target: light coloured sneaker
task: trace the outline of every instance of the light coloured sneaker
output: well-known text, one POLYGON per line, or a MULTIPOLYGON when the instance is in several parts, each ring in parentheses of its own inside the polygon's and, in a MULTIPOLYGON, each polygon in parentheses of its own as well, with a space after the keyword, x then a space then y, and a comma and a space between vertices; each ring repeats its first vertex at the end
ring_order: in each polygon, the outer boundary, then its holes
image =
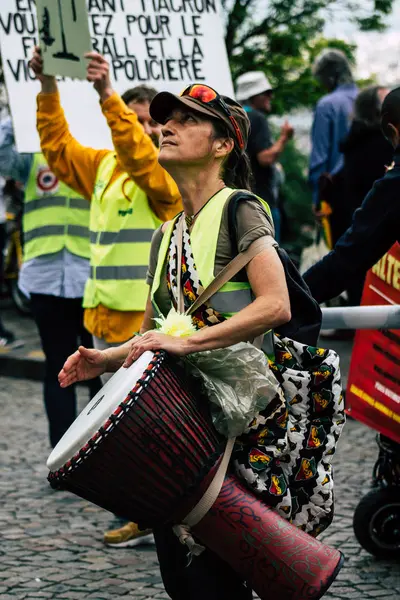
POLYGON ((16 349, 24 345, 25 342, 22 340, 15 339, 14 335, 7 332, 7 333, 0 335, 0 348, 4 348, 4 349, 8 350, 16 349))
POLYGON ((151 529, 140 530, 136 524, 132 522, 129 522, 121 528, 105 532, 104 537, 104 542, 107 546, 120 548, 125 547, 132 547, 142 545, 154 544, 155 542, 151 529))

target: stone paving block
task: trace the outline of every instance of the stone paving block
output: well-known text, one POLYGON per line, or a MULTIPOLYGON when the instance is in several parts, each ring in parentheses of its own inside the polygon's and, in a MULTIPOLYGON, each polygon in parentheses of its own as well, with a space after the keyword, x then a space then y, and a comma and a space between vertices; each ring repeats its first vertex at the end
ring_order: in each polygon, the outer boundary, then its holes
POLYGON ((102 562, 96 562, 98 563, 93 563, 87 566, 87 569, 91 571, 101 571, 105 573, 108 573, 113 567, 112 563, 102 562))
POLYGON ((12 576, 2 582, 2 586, 3 585, 10 588, 21 584, 29 580, 31 580, 31 577, 16 576, 12 576))
POLYGON ((83 598, 82 593, 83 592, 70 591, 68 592, 64 592, 59 594, 58 597, 61 600, 63 599, 68 600, 80 600, 83 598))
POLYGON ((30 579, 24 583, 21 583, 20 585, 27 588, 32 589, 40 589, 46 587, 48 584, 48 582, 38 579, 40 578, 36 578, 34 579, 30 579))
POLYGON ((159 594, 159 589, 154 588, 150 587, 152 588, 144 588, 143 591, 148 598, 153 598, 159 594))
POLYGON ((97 593, 87 596, 88 599, 99 600, 113 600, 116 598, 115 594, 109 594, 102 592, 97 592, 97 593))
POLYGON ((59 573, 54 573, 49 575, 44 578, 48 582, 60 582, 71 579, 71 573, 57 572, 59 573))
POLYGON ((12 592, 12 597, 15 599, 16 598, 19 600, 26 598, 29 592, 29 590, 25 590, 18 587, 15 587, 11 590, 7 590, 9 591, 6 593, 10 594, 10 591, 12 592))
POLYGON ((389 594, 393 595, 393 597, 395 597, 399 598, 399 596, 395 591, 391 591, 387 589, 386 590, 380 589, 375 589, 375 590, 367 592, 366 594, 368 598, 383 598, 387 596, 389 594))
POLYGON ((103 581, 103 585, 106 586, 110 585, 111 586, 118 585, 126 583, 125 580, 114 577, 116 578, 105 578, 103 581))

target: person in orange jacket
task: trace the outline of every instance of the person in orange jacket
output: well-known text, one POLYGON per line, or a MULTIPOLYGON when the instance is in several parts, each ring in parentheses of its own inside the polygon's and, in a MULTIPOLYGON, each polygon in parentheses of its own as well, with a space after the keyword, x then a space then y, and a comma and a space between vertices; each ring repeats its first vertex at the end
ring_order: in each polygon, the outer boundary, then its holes
MULTIPOLYGON (((99 96, 101 109, 111 130, 114 150, 98 150, 83 146, 71 135, 60 101, 56 78, 43 74, 43 62, 40 51, 36 48, 30 65, 42 85, 37 101, 37 124, 42 150, 50 167, 58 178, 91 202, 90 228, 92 272, 85 289, 84 304, 84 325, 93 336, 94 346, 98 351, 126 342, 140 328, 144 314, 147 285, 145 281, 152 233, 161 222, 173 218, 181 209, 181 198, 174 180, 158 163, 158 141, 160 126, 149 115, 150 103, 157 91, 146 86, 138 86, 126 92, 121 98, 112 87, 108 62, 97 52, 88 53, 87 79, 92 83, 99 96), (118 262, 123 254, 123 265, 118 262), (139 254, 140 264, 136 264, 139 254)), ((141 532, 135 523, 128 523, 123 527, 105 534, 105 543, 115 546, 129 546, 149 540, 147 531, 141 532)), ((79 351, 84 353, 82 346, 79 351)))

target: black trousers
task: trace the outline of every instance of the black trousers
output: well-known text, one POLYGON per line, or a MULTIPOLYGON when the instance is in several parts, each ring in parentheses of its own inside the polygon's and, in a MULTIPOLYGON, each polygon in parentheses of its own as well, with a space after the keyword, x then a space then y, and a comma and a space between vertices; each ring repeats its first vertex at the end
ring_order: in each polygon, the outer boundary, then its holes
MULTIPOLYGON (((6 242, 6 223, 0 223, 0 290, 2 289, 4 273, 3 274, 4 263, 3 254, 6 242)), ((0 314, 0 338, 8 333, 2 322, 0 314)))
MULTIPOLYGON (((33 315, 38 328, 45 357, 44 402, 49 424, 49 434, 51 446, 54 447, 75 419, 77 414, 75 386, 61 388, 58 382, 58 374, 68 356, 77 350, 79 344, 93 348, 92 338, 83 325, 83 317, 82 298, 75 298, 71 299, 41 294, 31 294, 31 306, 33 315)), ((90 398, 102 387, 99 379, 88 381, 90 398)))
POLYGON ((214 553, 207 549, 199 556, 193 557, 190 565, 186 566, 188 562, 186 547, 181 544, 174 534, 171 527, 166 527, 154 531, 158 557, 162 578, 166 591, 172 600, 252 600, 252 591, 231 567, 214 553))

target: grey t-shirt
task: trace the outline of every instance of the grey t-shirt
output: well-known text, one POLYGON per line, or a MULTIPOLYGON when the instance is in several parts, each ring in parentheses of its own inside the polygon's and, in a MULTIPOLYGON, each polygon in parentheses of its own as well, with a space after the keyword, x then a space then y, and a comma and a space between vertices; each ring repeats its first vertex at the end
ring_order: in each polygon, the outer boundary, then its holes
MULTIPOLYGON (((251 198, 243 202, 239 202, 236 216, 237 222, 237 246, 240 252, 244 252, 257 239, 274 234, 273 226, 263 206, 257 198, 251 198)), ((214 268, 215 276, 234 258, 235 254, 231 242, 228 225, 228 201, 223 211, 217 245, 214 268)), ((158 255, 163 236, 162 225, 153 234, 147 278, 147 282, 151 287, 157 265, 158 255)), ((169 311, 171 304, 166 282, 166 265, 164 265, 160 287, 157 293, 157 303, 161 311, 165 314, 169 311)), ((232 281, 240 281, 240 273, 234 277, 232 281)))

